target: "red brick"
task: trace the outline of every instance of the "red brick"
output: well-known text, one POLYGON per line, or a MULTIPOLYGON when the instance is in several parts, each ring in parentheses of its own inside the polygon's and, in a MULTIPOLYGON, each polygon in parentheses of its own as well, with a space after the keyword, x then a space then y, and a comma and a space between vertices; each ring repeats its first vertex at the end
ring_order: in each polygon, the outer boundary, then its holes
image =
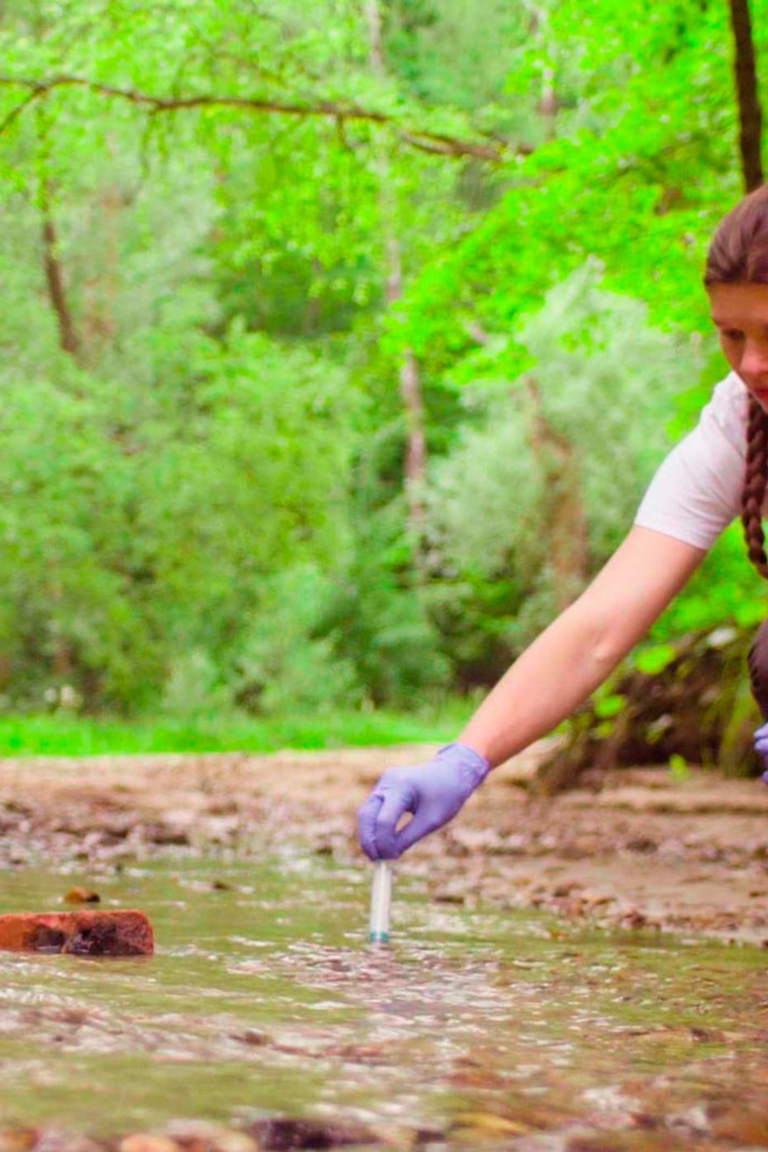
POLYGON ((152 926, 144 912, 132 910, 10 914, 0 915, 0 946, 1 950, 100 956, 152 955, 154 946, 152 926))

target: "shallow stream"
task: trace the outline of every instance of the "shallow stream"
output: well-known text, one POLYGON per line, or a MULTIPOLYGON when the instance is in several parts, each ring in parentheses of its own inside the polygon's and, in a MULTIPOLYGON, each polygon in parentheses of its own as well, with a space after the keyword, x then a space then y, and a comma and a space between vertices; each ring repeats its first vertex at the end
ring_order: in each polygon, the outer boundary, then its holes
MULTIPOLYGON (((99 878, 24 870, 3 875, 1 911, 55 910, 71 885, 86 882, 100 891, 101 906, 144 909, 154 923, 158 953, 150 960, 107 960, 0 953, 0 1127, 14 1130, 32 1125, 105 1138, 136 1131, 161 1133, 179 1119, 210 1120, 238 1129, 269 1117, 305 1117, 322 1124, 365 1128, 371 1135, 364 1147, 509 1148, 522 1150, 768 1147, 768 953, 632 932, 610 934, 573 928, 537 913, 509 913, 430 904, 416 883, 396 883, 391 946, 375 948, 366 943, 371 873, 364 867, 343 867, 326 858, 287 856, 257 865, 185 860, 136 866, 99 878)), ((332 1147, 329 1142, 276 1144, 272 1147, 332 1147)))

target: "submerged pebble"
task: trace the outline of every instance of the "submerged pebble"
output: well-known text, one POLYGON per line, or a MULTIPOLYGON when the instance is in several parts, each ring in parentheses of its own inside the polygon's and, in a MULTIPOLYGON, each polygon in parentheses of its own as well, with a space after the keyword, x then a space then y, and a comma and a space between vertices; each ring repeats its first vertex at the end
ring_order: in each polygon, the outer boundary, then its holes
POLYGON ((83 887, 77 886, 68 890, 63 897, 64 901, 68 903, 99 903, 101 899, 100 895, 96 892, 90 889, 83 887))
POLYGON ((328 1150, 337 1148, 370 1145, 378 1142, 375 1134, 361 1127, 349 1127, 333 1124, 324 1124, 305 1119, 275 1118, 256 1122, 248 1126, 247 1131, 256 1137, 260 1152, 292 1152, 296 1150, 328 1150))

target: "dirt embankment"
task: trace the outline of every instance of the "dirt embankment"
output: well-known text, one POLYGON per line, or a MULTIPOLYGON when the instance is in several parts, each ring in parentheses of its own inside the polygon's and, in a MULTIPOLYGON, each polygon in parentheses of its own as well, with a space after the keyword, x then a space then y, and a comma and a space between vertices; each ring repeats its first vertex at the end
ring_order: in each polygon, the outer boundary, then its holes
MULTIPOLYGON (((734 781, 696 770, 680 782, 663 769, 625 769, 604 778, 600 792, 577 790, 549 799, 534 797, 529 785, 540 752, 536 749, 496 770, 451 826, 416 846, 397 867, 422 878, 431 899, 456 903, 486 901, 501 907, 544 907, 564 916, 631 928, 673 929, 691 935, 749 941, 768 946, 768 789, 760 781, 734 781)), ((264 755, 144 756, 0 761, 0 867, 80 862, 84 875, 165 850, 227 848, 247 857, 289 840, 346 860, 359 855, 354 829, 356 809, 386 766, 423 761, 434 749, 410 747, 264 755)))

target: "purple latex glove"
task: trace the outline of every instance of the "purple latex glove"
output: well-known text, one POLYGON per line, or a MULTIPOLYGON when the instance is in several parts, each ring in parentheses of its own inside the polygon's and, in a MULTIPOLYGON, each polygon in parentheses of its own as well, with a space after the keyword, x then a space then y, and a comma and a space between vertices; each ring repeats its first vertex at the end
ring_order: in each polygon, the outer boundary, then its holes
POLYGON ((358 815, 359 838, 363 850, 372 860, 397 858, 417 841, 429 833, 441 827, 455 816, 472 793, 482 782, 490 770, 490 763, 480 754, 462 743, 453 743, 441 748, 434 759, 423 765, 391 768, 383 774, 370 797, 361 808, 358 815), (396 831, 399 820, 407 812, 412 813, 412 820, 400 832, 396 831))
POLYGON ((766 769, 762 777, 763 781, 768 785, 768 722, 755 731, 755 740, 754 744, 755 750, 761 758, 766 769))

